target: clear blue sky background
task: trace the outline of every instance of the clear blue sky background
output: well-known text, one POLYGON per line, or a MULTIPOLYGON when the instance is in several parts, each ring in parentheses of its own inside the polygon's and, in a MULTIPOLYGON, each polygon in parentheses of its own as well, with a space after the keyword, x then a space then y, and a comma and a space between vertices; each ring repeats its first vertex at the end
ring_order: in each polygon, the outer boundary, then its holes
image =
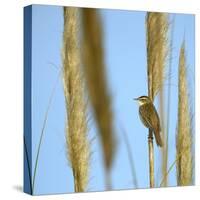
MULTIPOLYGON (((134 158, 139 188, 144 188, 148 187, 149 180, 148 171, 148 155, 147 136, 148 130, 141 124, 138 114, 138 106, 132 99, 139 96, 147 94, 146 57, 145 18, 146 12, 112 10, 102 9, 100 12, 102 18, 104 31, 105 59, 109 88, 113 98, 113 109, 115 117, 114 125, 117 137, 117 151, 112 170, 112 179, 113 189, 130 189, 134 187, 132 182, 131 171, 128 159, 124 138, 119 127, 123 127, 127 132, 132 152, 134 158)), ((33 165, 35 164, 36 152, 47 106, 54 87, 56 87, 51 106, 49 111, 46 129, 42 144, 35 186, 35 194, 69 193, 73 192, 73 179, 71 170, 66 157, 65 136, 65 109, 62 82, 59 72, 62 63, 61 59, 63 19, 62 7, 52 6, 44 6, 34 5, 33 10, 32 67, 32 74, 33 78, 32 87, 32 129, 33 133, 32 138, 33 165)), ((194 99, 194 16, 190 15, 178 14, 174 15, 170 14, 170 19, 175 16, 172 57, 171 108, 169 139, 169 166, 175 159, 175 140, 177 117, 177 88, 178 84, 177 79, 179 50, 184 37, 186 45, 188 69, 188 76, 191 99, 194 99)), ((104 182, 104 171, 101 150, 94 121, 92 119, 89 137, 97 136, 91 147, 93 152, 90 170, 90 180, 88 186, 88 191, 101 191, 105 189, 104 182)), ((155 154, 155 161, 156 183, 159 184, 161 179, 160 170, 160 164, 161 152, 154 144, 155 154)), ((169 174, 169 186, 176 186, 175 168, 169 174)), ((191 105, 194 112, 194 101, 192 100, 191 105)), ((169 86, 166 80, 165 87, 169 86)))

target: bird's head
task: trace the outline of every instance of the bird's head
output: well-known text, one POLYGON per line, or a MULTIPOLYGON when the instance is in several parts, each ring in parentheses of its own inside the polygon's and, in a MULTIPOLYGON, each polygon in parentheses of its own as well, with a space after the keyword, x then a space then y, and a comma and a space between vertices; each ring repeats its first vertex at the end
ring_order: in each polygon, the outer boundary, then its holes
POLYGON ((146 104, 147 103, 151 103, 151 99, 147 96, 140 96, 140 97, 133 99, 137 101, 138 101, 138 102, 140 106, 146 104))

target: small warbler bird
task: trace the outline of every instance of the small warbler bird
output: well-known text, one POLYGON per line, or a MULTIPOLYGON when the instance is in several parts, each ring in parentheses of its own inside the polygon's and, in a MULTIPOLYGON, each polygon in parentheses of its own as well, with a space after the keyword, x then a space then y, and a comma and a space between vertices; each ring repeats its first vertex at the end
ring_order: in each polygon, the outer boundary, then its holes
POLYGON ((163 143, 161 137, 161 130, 159 117, 155 107, 153 103, 149 97, 147 96, 140 96, 140 97, 133 99, 136 100, 137 100, 139 104, 139 115, 141 120, 145 126, 151 130, 154 134, 157 145, 161 147, 163 146, 163 143))

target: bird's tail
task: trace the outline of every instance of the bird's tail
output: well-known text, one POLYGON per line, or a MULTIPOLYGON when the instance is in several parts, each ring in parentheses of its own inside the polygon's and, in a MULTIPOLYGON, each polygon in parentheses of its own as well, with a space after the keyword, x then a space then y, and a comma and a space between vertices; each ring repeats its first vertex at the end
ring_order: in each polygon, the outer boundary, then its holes
POLYGON ((160 131, 156 131, 155 133, 154 131, 155 137, 155 139, 158 146, 163 147, 163 142, 161 136, 161 132, 160 131))

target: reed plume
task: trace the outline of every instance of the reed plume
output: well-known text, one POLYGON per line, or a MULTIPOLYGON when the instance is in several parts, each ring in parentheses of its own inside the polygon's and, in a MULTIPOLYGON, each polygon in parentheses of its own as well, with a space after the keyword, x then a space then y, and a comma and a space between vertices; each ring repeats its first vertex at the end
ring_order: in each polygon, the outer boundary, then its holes
MULTIPOLYGON (((167 14, 151 12, 148 12, 146 18, 146 27, 147 49, 147 66, 148 88, 148 95, 153 102, 156 95, 160 90, 161 92, 160 99, 161 105, 161 109, 164 105, 163 101, 163 97, 162 88, 164 80, 164 76, 166 60, 167 55, 168 51, 167 35, 168 31, 168 18, 167 14)), ((150 182, 150 187, 154 187, 154 163, 153 140, 153 135, 151 130, 149 130, 148 142, 149 150, 149 160, 150 182)), ((163 128, 162 131, 163 133, 163 128)))
POLYGON ((168 26, 169 28, 168 18, 167 14, 161 13, 150 12, 148 13, 147 14, 146 20, 147 38, 147 62, 148 68, 147 72, 148 78, 148 89, 149 97, 153 100, 158 92, 160 91, 163 85, 166 60, 168 53, 168 26))
MULTIPOLYGON (((107 172, 110 170, 112 163, 115 149, 115 145, 112 124, 113 116, 111 108, 111 98, 108 89, 106 78, 106 74, 104 60, 103 40, 102 27, 100 17, 95 9, 83 8, 82 10, 83 24, 83 62, 87 83, 89 94, 90 101, 94 112, 94 114, 99 131, 99 135, 101 139, 101 142, 104 155, 104 161, 107 172)), ((109 178, 107 181, 107 187, 109 190, 111 184, 109 178)), ((107 176, 108 179, 108 173, 107 176)))
POLYGON ((180 50, 179 63, 179 73, 178 94, 178 126, 177 130, 176 147, 177 166, 177 182, 179 186, 182 186, 191 185, 192 181, 192 139, 190 115, 188 97, 188 92, 186 68, 185 46, 184 41, 180 50))
POLYGON ((71 166, 73 172, 75 192, 81 192, 85 191, 88 182, 89 164, 89 144, 87 136, 87 131, 86 108, 86 104, 84 100, 84 85, 80 65, 80 50, 78 42, 78 30, 79 8, 64 8, 64 22, 63 45, 63 72, 64 92, 67 112, 66 133, 66 139, 68 156, 71 166))

